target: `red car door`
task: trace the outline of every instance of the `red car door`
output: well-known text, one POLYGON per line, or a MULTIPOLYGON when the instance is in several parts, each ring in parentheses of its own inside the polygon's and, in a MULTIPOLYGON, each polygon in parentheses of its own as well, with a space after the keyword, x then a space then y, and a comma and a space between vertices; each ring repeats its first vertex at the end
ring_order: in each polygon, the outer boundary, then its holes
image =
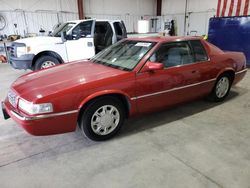
MULTIPOLYGON (((192 52, 194 56, 194 63, 188 64, 185 66, 189 66, 190 69, 197 74, 199 74, 199 78, 197 81, 197 83, 193 83, 192 87, 189 87, 189 90, 192 90, 193 95, 194 99, 196 97, 195 93, 199 94, 196 96, 205 96, 209 94, 212 90, 216 81, 216 77, 218 73, 218 67, 215 63, 210 61, 209 57, 203 45, 200 40, 190 40, 189 43, 192 50, 192 52)), ((186 83, 187 85, 191 83, 186 83)), ((192 95, 189 96, 192 98, 192 95)))
POLYGON ((195 65, 195 58, 188 42, 176 42, 172 43, 168 43, 164 44, 150 57, 149 61, 163 63, 166 69, 150 72, 138 73, 136 77, 136 85, 137 83, 136 92, 136 98, 139 112, 143 113, 153 111, 164 108, 186 101, 190 100, 199 96, 200 95, 199 90, 199 83, 202 77, 200 69, 195 65))

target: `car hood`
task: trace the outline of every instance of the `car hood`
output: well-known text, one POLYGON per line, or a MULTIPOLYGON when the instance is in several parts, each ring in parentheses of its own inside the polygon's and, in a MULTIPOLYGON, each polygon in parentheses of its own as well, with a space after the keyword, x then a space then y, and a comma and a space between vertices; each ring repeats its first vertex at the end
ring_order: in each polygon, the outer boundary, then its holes
POLYGON ((59 37, 42 36, 41 36, 37 37, 33 37, 21 39, 15 41, 15 43, 23 43, 27 45, 25 46, 34 46, 46 44, 58 43, 62 42, 61 38, 59 37))
POLYGON ((81 87, 81 86, 95 81, 99 81, 103 79, 112 77, 127 73, 128 72, 98 64, 87 61, 79 61, 56 66, 35 72, 30 73, 20 77, 12 84, 12 88, 23 98, 29 101, 33 101, 39 98, 50 95, 54 94, 61 91, 76 87, 81 87))

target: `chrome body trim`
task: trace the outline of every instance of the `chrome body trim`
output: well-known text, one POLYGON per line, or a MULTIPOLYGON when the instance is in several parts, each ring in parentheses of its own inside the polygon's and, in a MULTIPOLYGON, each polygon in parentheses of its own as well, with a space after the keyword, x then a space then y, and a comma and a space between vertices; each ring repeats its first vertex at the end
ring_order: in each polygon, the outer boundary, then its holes
POLYGON ((166 93, 171 92, 178 90, 179 90, 187 88, 192 87, 203 84, 210 82, 216 81, 216 78, 215 78, 213 79, 212 79, 200 82, 194 84, 186 85, 187 86, 178 87, 171 89, 163 91, 153 93, 149 94, 136 97, 131 98, 131 100, 136 100, 138 99, 152 96, 166 93))
POLYGON ((243 73, 247 71, 247 69, 248 68, 244 69, 235 73, 236 75, 239 74, 243 73))
POLYGON ((79 111, 77 110, 69 111, 65 112, 57 113, 42 115, 32 116, 33 117, 26 116, 22 116, 16 112, 12 110, 10 111, 12 115, 13 115, 20 120, 25 121, 37 120, 42 119, 53 117, 61 116, 71 114, 76 113, 79 111))

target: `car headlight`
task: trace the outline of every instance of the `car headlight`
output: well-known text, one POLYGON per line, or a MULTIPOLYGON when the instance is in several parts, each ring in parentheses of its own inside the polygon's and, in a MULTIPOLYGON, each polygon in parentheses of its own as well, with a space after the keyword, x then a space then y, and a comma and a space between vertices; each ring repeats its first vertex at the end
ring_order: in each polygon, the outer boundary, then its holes
POLYGON ((31 48, 28 46, 29 47, 25 46, 21 46, 23 47, 17 47, 16 50, 17 57, 19 57, 29 52, 30 52, 31 48))
POLYGON ((53 112, 53 105, 50 103, 34 104, 30 102, 20 98, 18 103, 18 107, 24 111, 28 113, 33 115, 34 114, 40 114, 53 112))

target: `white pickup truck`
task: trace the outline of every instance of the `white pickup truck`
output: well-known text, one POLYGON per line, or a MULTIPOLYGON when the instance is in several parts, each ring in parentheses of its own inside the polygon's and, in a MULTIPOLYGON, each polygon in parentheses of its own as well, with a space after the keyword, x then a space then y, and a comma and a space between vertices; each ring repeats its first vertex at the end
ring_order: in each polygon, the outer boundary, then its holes
POLYGON ((26 69, 37 70, 45 68, 59 64, 73 61, 82 59, 86 59, 90 58, 103 49, 112 44, 122 39, 127 37, 126 29, 123 21, 119 20, 112 21, 108 20, 78 20, 74 21, 70 21, 60 25, 50 36, 36 37, 21 39, 13 42, 9 48, 9 61, 12 66, 16 69, 26 69))

